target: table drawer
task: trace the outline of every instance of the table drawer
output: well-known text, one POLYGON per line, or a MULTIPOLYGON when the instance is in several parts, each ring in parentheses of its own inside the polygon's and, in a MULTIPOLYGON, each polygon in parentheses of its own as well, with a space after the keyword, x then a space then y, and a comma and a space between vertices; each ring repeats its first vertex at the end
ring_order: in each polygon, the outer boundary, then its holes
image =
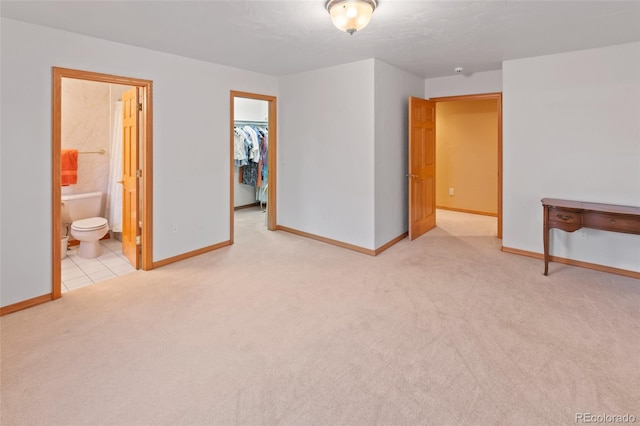
POLYGON ((549 209, 549 226, 552 228, 559 228, 571 232, 576 230, 582 227, 582 214, 580 211, 576 211, 561 209, 549 209))
POLYGON ((619 215, 606 213, 592 212, 584 212, 583 226, 590 228, 618 232, 636 234, 640 234, 640 217, 635 216, 619 215))

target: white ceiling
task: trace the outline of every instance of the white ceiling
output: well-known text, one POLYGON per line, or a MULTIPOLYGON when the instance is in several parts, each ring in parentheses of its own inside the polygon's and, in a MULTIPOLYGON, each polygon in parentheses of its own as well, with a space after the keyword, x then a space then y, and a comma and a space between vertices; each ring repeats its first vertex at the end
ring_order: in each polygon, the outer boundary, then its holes
POLYGON ((501 61, 617 44, 640 40, 640 1, 555 1, 485 0, 481 1, 381 0, 369 26, 352 36, 337 30, 332 24, 324 6, 325 0, 248 1, 238 0, 164 1, 9 1, 1 0, 0 13, 2 17, 36 24, 272 75, 279 76, 370 58, 376 58, 425 78, 452 75, 454 67, 463 66, 466 73, 501 69, 501 61))

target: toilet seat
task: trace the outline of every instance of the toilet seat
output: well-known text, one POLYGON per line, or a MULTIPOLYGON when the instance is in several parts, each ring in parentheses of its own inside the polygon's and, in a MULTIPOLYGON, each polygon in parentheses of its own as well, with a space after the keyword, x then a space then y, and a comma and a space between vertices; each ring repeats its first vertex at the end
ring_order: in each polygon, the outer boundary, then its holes
POLYGON ((79 231, 90 231, 99 229, 108 225, 107 219, 99 217, 90 218, 74 221, 71 226, 71 229, 79 231))

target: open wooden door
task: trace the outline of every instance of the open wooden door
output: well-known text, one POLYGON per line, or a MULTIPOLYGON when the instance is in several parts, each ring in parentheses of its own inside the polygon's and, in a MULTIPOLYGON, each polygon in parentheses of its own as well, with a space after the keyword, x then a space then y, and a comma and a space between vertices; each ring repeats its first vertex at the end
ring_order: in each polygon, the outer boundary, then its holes
POLYGON ((435 207, 435 102, 413 97, 409 98, 409 163, 408 167, 409 195, 409 239, 414 240, 435 227, 436 220, 435 207))
POLYGON ((139 269, 140 252, 138 248, 139 243, 140 229, 138 222, 138 208, 139 204, 138 181, 140 175, 138 155, 139 137, 139 104, 140 106, 138 87, 125 92, 122 96, 123 108, 123 174, 122 181, 123 187, 122 242, 123 252, 133 266, 139 269))

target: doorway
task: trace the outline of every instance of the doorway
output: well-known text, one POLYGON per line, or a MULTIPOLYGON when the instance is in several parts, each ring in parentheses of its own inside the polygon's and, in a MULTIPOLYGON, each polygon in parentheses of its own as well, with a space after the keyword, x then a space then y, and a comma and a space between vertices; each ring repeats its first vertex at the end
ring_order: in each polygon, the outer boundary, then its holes
POLYGON ((277 110, 276 97, 235 91, 231 91, 230 96, 230 242, 234 243, 236 227, 236 211, 241 212, 243 220, 252 217, 255 222, 261 221, 267 229, 272 231, 276 229, 276 175, 277 122, 276 117, 277 110), (245 141, 248 149, 244 150, 245 141))
POLYGON ((496 218, 496 236, 501 239, 502 183, 501 177, 502 141, 501 93, 440 98, 434 98, 436 109, 436 162, 438 166, 436 173, 436 209, 496 218))
MULTIPOLYGON (((414 239, 436 226, 436 211, 437 171, 447 167, 436 154, 437 110, 437 106, 444 103, 485 101, 494 105, 495 114, 489 126, 494 126, 496 137, 494 141, 494 157, 490 162, 497 162, 497 168, 494 172, 496 179, 493 188, 483 188, 495 195, 497 226, 497 238, 502 238, 502 93, 490 93, 475 95, 435 98, 427 100, 412 97, 409 101, 409 163, 408 167, 409 189, 409 233, 410 239, 414 239)), ((455 187, 445 185, 447 189, 447 195, 455 196, 456 192, 455 187)), ((473 209, 457 209, 462 212, 473 209)), ((475 208, 473 213, 477 213, 479 209, 475 208)))
MULTIPOLYGON (((61 210, 62 184, 61 171, 63 91, 63 82, 79 81, 105 83, 118 86, 122 91, 123 110, 127 110, 127 103, 135 118, 133 128, 131 122, 122 128, 132 130, 136 142, 130 144, 129 158, 120 153, 125 161, 134 166, 131 171, 129 188, 133 188, 134 195, 127 198, 132 205, 122 207, 123 218, 135 223, 135 228, 128 232, 133 235, 133 252, 127 256, 136 269, 148 270, 152 268, 152 191, 152 81, 69 69, 53 67, 52 165, 52 299, 60 298, 62 294, 62 273, 61 268, 62 248, 62 223, 61 210)), ((86 151, 87 158, 103 155, 104 149, 86 151)), ((123 164, 122 180, 117 183, 121 184, 128 179, 126 164, 123 164)), ((78 170, 82 167, 82 156, 78 154, 78 170)), ((123 235, 122 249, 126 246, 123 235)), ((123 140, 123 146, 127 146, 127 141, 123 140)))

